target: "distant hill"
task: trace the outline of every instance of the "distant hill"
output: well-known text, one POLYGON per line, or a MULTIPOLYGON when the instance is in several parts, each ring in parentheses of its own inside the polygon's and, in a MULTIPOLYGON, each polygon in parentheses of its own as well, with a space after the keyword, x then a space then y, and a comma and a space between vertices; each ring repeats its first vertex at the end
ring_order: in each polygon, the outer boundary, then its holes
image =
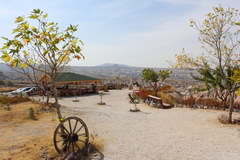
POLYGON ((129 66, 124 64, 120 64, 108 63, 104 63, 104 64, 96 66, 97 67, 131 67, 129 66))
POLYGON ((11 72, 12 71, 10 67, 7 66, 9 65, 2 63, 0 63, 0 71, 5 73, 6 72, 11 72))
MULTIPOLYGON (((72 72, 89 76, 96 77, 96 78, 113 77, 134 78, 141 79, 141 73, 144 68, 145 67, 135 67, 122 64, 105 63, 105 64, 100 65, 96 66, 70 66, 66 71, 72 72)), ((19 73, 15 72, 5 64, 1 63, 0 64, 0 71, 3 72, 7 79, 18 80, 25 79, 27 79, 23 77, 25 76, 19 75, 19 73)), ((193 78, 189 75, 190 71, 171 69, 172 71, 171 78, 177 80, 190 80, 193 78)), ((163 68, 153 68, 156 70, 165 69, 163 68)), ((196 74, 196 71, 191 71, 192 73, 196 74)))
MULTIPOLYGON (((71 66, 68 71, 91 76, 100 78, 105 77, 119 77, 132 78, 136 78, 141 79, 141 75, 142 71, 145 67, 135 67, 122 64, 118 64, 107 63, 97 66, 90 66, 86 67, 78 66, 71 66)), ((171 78, 174 79, 189 80, 193 80, 193 79, 190 75, 190 73, 196 74, 196 71, 187 71, 185 70, 169 69, 172 70, 171 78)), ((158 70, 165 69, 167 68, 154 68, 154 70, 158 70)))
POLYGON ((139 77, 142 67, 132 67, 127 65, 121 64, 106 63, 101 65, 95 66, 72 66, 67 70, 73 72, 87 75, 95 77, 100 77, 98 78, 105 77, 139 77))

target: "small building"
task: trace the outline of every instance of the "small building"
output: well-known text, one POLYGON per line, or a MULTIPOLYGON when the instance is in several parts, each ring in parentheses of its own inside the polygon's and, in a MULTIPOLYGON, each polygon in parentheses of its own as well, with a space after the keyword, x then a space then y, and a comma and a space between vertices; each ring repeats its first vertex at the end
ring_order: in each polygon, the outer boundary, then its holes
MULTIPOLYGON (((55 81, 55 84, 58 90, 58 96, 66 96, 81 95, 91 93, 95 93, 96 91, 97 84, 101 81, 100 80, 95 78, 83 75, 70 72, 62 72, 58 73, 54 81, 55 81)), ((47 76, 49 75, 45 75, 41 77, 40 82, 46 90, 49 90, 50 82, 50 78, 47 76)))

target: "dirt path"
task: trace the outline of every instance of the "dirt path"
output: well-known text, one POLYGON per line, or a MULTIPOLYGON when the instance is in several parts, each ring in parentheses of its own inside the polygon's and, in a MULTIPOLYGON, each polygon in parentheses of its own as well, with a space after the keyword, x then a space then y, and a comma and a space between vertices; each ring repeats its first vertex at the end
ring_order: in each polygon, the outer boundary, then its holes
MULTIPOLYGON (((64 106, 62 109, 64 116, 77 116, 83 119, 86 123, 89 129, 90 133, 102 139, 105 147, 103 154, 99 156, 100 158, 95 157, 96 160, 179 160, 237 160, 240 156, 240 126, 226 125, 220 124, 217 119, 218 115, 224 113, 223 111, 205 110, 196 109, 176 108, 166 110, 153 108, 143 104, 137 105, 141 112, 135 113, 129 112, 129 109, 134 107, 129 102, 127 95, 128 90, 113 90, 103 97, 103 101, 108 105, 98 106, 97 104, 100 100, 99 95, 89 95, 79 97, 80 102, 72 102, 73 98, 64 98, 59 101, 64 106)), ((35 157, 39 157, 40 151, 42 145, 38 144, 42 137, 45 137, 43 144, 48 143, 54 153, 53 145, 50 142, 57 123, 53 123, 51 115, 47 115, 38 121, 30 121, 22 123, 10 123, 0 122, 0 159, 2 158, 1 154, 8 152, 13 155, 14 151, 18 151, 16 154, 21 160, 27 158, 21 155, 22 151, 29 155, 33 154, 27 149, 37 146, 36 150, 35 157), (21 151, 21 145, 31 142, 30 146, 23 147, 21 151)), ((239 113, 234 116, 240 116, 239 113)))
POLYGON ((43 137, 47 135, 52 135, 56 124, 51 121, 50 115, 42 117, 40 120, 36 121, 18 122, 1 122, 0 125, 0 151, 0 155, 10 151, 10 152, 18 149, 25 145, 27 143, 31 143, 31 140, 43 137))
POLYGON ((221 160, 227 159, 231 160, 240 158, 240 126, 235 126, 223 125, 218 122, 216 117, 223 112, 221 111, 205 110, 198 110, 182 108, 175 108, 167 110, 152 108, 143 104, 138 105, 138 106, 142 112, 136 113, 129 112, 129 109, 134 106, 128 102, 127 94, 128 90, 116 90, 109 93, 103 97, 103 101, 108 105, 102 106, 97 105, 100 99, 98 95, 79 97, 80 102, 72 102, 72 98, 65 98, 59 101, 62 105, 67 106, 64 110, 65 115, 75 115, 81 117, 87 124, 91 133, 97 134, 97 135, 105 140, 105 149, 103 153, 106 160, 163 160, 180 160, 204 160, 208 159, 221 160))

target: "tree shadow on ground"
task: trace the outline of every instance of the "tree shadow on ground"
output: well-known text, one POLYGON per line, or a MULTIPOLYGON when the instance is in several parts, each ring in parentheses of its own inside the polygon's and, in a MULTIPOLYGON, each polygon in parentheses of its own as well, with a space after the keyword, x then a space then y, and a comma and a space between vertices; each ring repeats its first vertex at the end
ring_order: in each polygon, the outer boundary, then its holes
POLYGON ((95 153, 90 155, 90 156, 85 158, 84 160, 104 160, 104 156, 105 157, 103 153, 100 151, 96 151, 95 153))
MULTIPOLYGON (((73 152, 68 154, 64 156, 61 160, 104 160, 104 156, 105 157, 103 153, 100 151, 96 151, 93 153, 91 153, 86 156, 79 152, 73 152)), ((51 159, 46 159, 49 160, 53 160, 51 159)))

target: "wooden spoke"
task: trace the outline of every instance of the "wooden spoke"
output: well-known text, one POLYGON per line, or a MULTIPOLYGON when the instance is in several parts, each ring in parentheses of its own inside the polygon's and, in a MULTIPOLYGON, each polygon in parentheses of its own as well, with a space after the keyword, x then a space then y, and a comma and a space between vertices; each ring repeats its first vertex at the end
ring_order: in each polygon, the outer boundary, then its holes
POLYGON ((78 130, 76 133, 76 134, 85 126, 82 125, 78 130))
POLYGON ((81 133, 83 134, 78 134, 78 136, 84 136, 85 138, 86 134, 87 133, 81 133))
POLYGON ((70 152, 70 147, 71 141, 68 141, 68 150, 66 151, 70 152))
POLYGON ((76 145, 78 149, 81 150, 77 143, 75 142, 74 141, 75 147, 76 145))
POLYGON ((70 142, 72 143, 72 148, 74 153, 74 142, 70 142))
POLYGON ((70 131, 71 135, 72 133, 72 131, 71 122, 69 118, 68 120, 70 131))
POLYGON ((81 140, 77 140, 83 143, 85 143, 85 141, 81 140))
POLYGON ((78 121, 76 119, 75 125, 73 131, 74 134, 75 132, 75 131, 78 121))
POLYGON ((60 122, 61 127, 69 134, 70 134, 63 124, 61 123, 60 122))
POLYGON ((66 135, 69 135, 63 132, 59 131, 58 131, 57 134, 62 135, 68 136, 66 135))
POLYGON ((83 120, 77 117, 69 117, 65 119, 57 126, 57 127, 54 133, 54 137, 53 138, 54 142, 54 146, 57 152, 60 153, 66 153, 80 151, 80 150, 83 151, 85 147, 87 147, 88 142, 89 138, 89 135, 87 127, 83 120))
POLYGON ((62 145, 61 152, 64 152, 65 148, 66 150, 67 144, 68 143, 66 143, 62 145))
POLYGON ((56 141, 57 143, 62 142, 67 140, 68 139, 64 139, 56 141))

